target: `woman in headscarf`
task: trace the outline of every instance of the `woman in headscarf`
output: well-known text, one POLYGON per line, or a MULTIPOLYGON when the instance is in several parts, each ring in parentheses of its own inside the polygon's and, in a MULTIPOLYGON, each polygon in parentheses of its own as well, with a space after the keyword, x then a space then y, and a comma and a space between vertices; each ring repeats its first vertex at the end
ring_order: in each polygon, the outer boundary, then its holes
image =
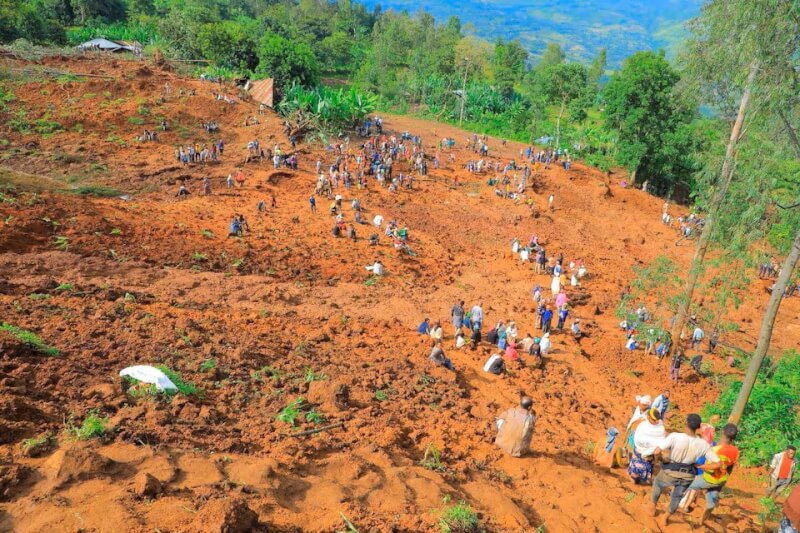
POLYGON ((650 484, 653 472, 655 450, 662 445, 662 442, 666 435, 665 429, 658 409, 652 408, 647 411, 646 418, 637 427, 634 434, 634 444, 633 453, 628 466, 628 474, 636 484, 650 484))
POLYGON ((627 432, 626 439, 626 445, 630 453, 632 454, 634 447, 634 433, 639 424, 646 418, 647 411, 650 407, 652 403, 652 399, 650 395, 637 396, 636 395, 636 401, 637 403, 633 413, 626 427, 627 432))
POLYGON ((540 353, 543 355, 547 355, 551 348, 551 342, 549 337, 550 335, 549 333, 545 333, 542 337, 540 344, 540 353))

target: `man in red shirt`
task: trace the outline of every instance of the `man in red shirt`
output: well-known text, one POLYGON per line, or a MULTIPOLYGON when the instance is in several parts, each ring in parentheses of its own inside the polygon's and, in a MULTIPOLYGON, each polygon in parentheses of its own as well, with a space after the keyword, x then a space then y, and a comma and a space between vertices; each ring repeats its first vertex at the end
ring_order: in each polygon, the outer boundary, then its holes
POLYGON ((770 482, 766 497, 772 497, 781 493, 792 481, 794 471, 796 463, 795 457, 796 449, 793 445, 789 445, 786 450, 774 455, 770 465, 770 482))

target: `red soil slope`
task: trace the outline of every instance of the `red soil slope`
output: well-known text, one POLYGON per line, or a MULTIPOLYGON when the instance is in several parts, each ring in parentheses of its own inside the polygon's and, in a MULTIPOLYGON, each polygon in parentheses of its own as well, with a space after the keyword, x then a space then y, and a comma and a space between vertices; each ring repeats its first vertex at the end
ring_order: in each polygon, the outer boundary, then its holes
MULTIPOLYGON (((299 145, 300 171, 273 171, 267 162, 245 164, 246 186, 227 190, 223 178, 242 165, 248 140, 289 148, 276 115, 260 116, 261 125, 244 127, 244 116, 256 114, 253 104, 214 101, 210 86, 143 62, 53 58, 45 66, 112 77, 75 81, 21 81, 8 114, 27 109, 27 118, 57 120, 66 130, 53 136, 23 135, 4 125, 3 180, 18 184, 0 207, 0 315, 2 320, 35 332, 62 351, 59 357, 44 357, 3 332, 0 337, 0 530, 29 531, 330 531, 343 528, 342 514, 362 531, 436 531, 442 512, 461 499, 473 506, 491 531, 656 531, 656 524, 644 511, 649 491, 633 486, 622 472, 594 467, 587 451, 609 425, 625 426, 636 393, 657 393, 669 384, 666 365, 624 350, 613 309, 632 269, 664 254, 686 268, 692 250, 675 246, 676 234, 660 223, 661 201, 638 191, 623 189, 596 171, 577 163, 569 173, 554 167, 537 180, 534 197, 540 216, 495 195, 483 177, 462 170, 471 153, 456 149, 456 159, 410 190, 392 194, 371 184, 370 190, 343 192, 348 220, 350 198, 360 197, 369 221, 377 213, 409 227, 415 257, 398 255, 384 236, 377 249, 367 244, 368 226, 361 226, 358 242, 332 238, 324 199, 315 215, 308 208, 317 157, 329 165, 333 156, 318 145, 299 145), (458 300, 484 304, 487 324, 511 318, 523 333, 533 329, 532 285, 549 283, 510 255, 510 241, 536 233, 552 252, 585 259, 590 275, 579 292, 586 298, 572 309, 590 335, 580 346, 565 335, 553 335, 554 349, 542 370, 523 369, 498 379, 480 370, 492 347, 472 352, 445 347, 458 372, 430 367, 428 342, 413 331, 423 316, 440 319, 449 333, 449 308, 458 300), (507 458, 492 445, 494 415, 517 401, 521 391, 533 396, 539 418, 531 457, 507 458), (132 364, 165 364, 199 386, 203 394, 165 401, 126 395, 117 373, 132 364), (331 423, 344 422, 344 427, 297 438, 286 434, 319 426, 301 419, 295 429, 276 419, 276 413, 301 396, 331 423), (183 168, 174 159, 175 144, 210 141, 223 137, 227 149, 220 163, 183 168), (80 421, 93 410, 109 417, 114 430, 103 439, 77 443, 62 431, 67 417, 80 421), (89 183, 108 185, 130 194, 132 199, 80 197, 55 191, 89 183), (19 443, 48 432, 57 436, 55 445, 40 457, 27 457, 19 443), (140 143, 134 138, 164 116, 172 125, 158 143, 140 143), (241 211, 253 230, 242 239, 226 239, 228 220, 241 211), (387 276, 368 286, 365 269, 377 256, 386 264, 387 276), (441 451, 441 469, 427 469, 419 463, 433 447, 441 451), (274 195, 278 205, 257 216, 255 204, 274 195), (200 127, 206 119, 220 122, 221 132, 212 137, 200 127), (183 202, 174 197, 180 179, 194 192, 183 202), (214 195, 200 196, 201 178, 211 178, 214 195), (349 402, 336 402, 336 389, 348 386, 349 402), (164 103, 157 102, 168 80, 173 90, 164 103), (555 193, 555 212, 546 212, 546 198, 555 193)), ((757 528, 760 471, 739 470, 728 487, 714 530, 747 531, 757 528)), ((673 389, 672 428, 680 428, 682 417, 716 396, 715 381, 692 376, 673 389)), ((384 120, 388 131, 421 134, 429 151, 442 136, 454 136, 460 147, 468 134, 453 127, 392 115, 384 120)), ((753 346, 757 318, 767 296, 756 284, 735 317, 742 329, 724 340, 745 349, 753 346)), ((775 349, 794 346, 800 337, 797 302, 789 301, 780 314, 775 349)), ((517 158, 521 145, 490 140, 492 158, 517 158)), ((698 519, 699 513, 679 517, 670 530, 685 531, 698 519)), ((718 356, 712 363, 716 374, 731 372, 718 356)))

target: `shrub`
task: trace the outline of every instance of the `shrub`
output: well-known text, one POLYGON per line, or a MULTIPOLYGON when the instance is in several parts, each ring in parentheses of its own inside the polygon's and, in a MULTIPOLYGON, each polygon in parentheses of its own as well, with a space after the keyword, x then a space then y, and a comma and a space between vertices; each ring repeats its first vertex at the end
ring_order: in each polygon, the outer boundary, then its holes
POLYGON ((132 116, 127 119, 128 123, 135 125, 142 125, 146 124, 144 119, 140 117, 136 117, 132 116))
POLYGON ((38 134, 43 135, 48 135, 63 130, 63 126, 59 123, 55 121, 47 119, 37 119, 34 123, 34 129, 38 134))
MULTIPOLYGON (((739 425, 739 434, 737 442, 742 454, 742 464, 747 466, 767 464, 773 454, 785 448, 788 444, 800 441, 800 415, 798 411, 800 404, 800 353, 793 350, 786 352, 777 365, 766 359, 760 371, 739 425)), ((731 411, 742 384, 739 380, 729 384, 714 404, 706 404, 704 411, 705 416, 719 415, 724 419, 731 411)))
POLYGON ((7 331, 24 344, 45 355, 56 357, 60 355, 60 351, 56 348, 47 344, 39 337, 34 333, 3 322, 0 326, 0 330, 7 331))

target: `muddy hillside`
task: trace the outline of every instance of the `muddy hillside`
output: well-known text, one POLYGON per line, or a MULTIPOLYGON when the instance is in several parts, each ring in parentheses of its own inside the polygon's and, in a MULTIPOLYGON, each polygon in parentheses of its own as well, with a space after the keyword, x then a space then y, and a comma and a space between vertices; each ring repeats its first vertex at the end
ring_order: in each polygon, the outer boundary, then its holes
MULTIPOLYGON (((353 199, 359 199, 366 224, 355 224, 356 240, 332 236, 331 200, 317 194, 315 213, 308 203, 317 183, 317 160, 325 172, 336 158, 333 148, 301 141, 292 149, 278 115, 239 98, 235 89, 180 76, 164 64, 89 58, 49 58, 36 65, 5 59, 16 98, 4 104, 0 129, 0 377, 0 531, 437 531, 455 508, 472 508, 487 531, 658 531, 646 508, 650 489, 633 485, 623 470, 595 467, 591 451, 609 426, 625 428, 637 394, 657 394, 671 385, 666 361, 628 350, 614 310, 634 270, 663 255, 688 268, 692 245, 676 246, 677 232, 661 223, 662 200, 621 186, 622 174, 607 175, 576 162, 569 171, 557 165, 536 171, 522 201, 500 197, 487 182, 496 172, 469 173, 465 165, 480 158, 464 146, 470 134, 449 126, 400 116, 383 116, 386 136, 416 135, 431 159, 441 138, 455 138, 455 148, 441 151, 441 166, 393 192, 369 178, 367 188, 338 186, 345 224, 354 223, 353 199), (498 320, 515 320, 520 336, 536 333, 535 284, 550 299, 550 279, 511 251, 514 237, 526 243, 534 234, 550 254, 585 263, 587 272, 578 286, 566 283, 571 319, 580 318, 583 339, 555 330, 541 368, 512 366, 501 378, 482 370, 495 348, 484 340, 476 349, 455 349, 450 312, 456 302, 483 306, 485 334, 498 320), (521 394, 532 396, 537 419, 531 455, 512 459, 493 445, 495 416, 518 403, 521 394), (135 365, 161 366, 181 387, 169 397, 119 377, 120 370, 135 365), (425 317, 443 324, 445 352, 455 372, 429 362, 432 338, 416 332, 425 317), (215 162, 182 164, 176 157, 177 145, 209 146, 222 140, 225 148, 215 162), (297 171, 248 156, 250 141, 297 156, 297 171), (407 251, 398 248, 383 230, 391 219, 408 230, 407 251), (249 223, 242 237, 228 237, 230 221, 238 213, 249 223), (386 274, 375 277, 366 269, 380 259, 386 274), (144 130, 157 131, 156 140, 143 140, 144 130), (378 214, 384 221, 381 231, 371 224, 378 214)), ((714 530, 757 531, 763 471, 742 469, 732 478, 714 530)), ((720 356, 709 356, 711 379, 689 370, 673 391, 668 427, 680 430, 684 416, 717 397, 719 377, 736 371, 720 356)), ((767 300, 762 284, 745 293, 738 331, 724 341, 747 350, 755 344, 756 317, 767 300)), ((775 332, 778 350, 800 341, 797 301, 784 303, 779 322, 795 324, 775 332)), ((520 161, 521 144, 489 138, 489 162, 520 161)), ((689 531, 703 511, 678 516, 669 531, 689 531)), ((353 134, 344 150, 358 151, 366 140, 353 134)), ((394 171, 408 174, 411 162, 400 159, 394 171)))

